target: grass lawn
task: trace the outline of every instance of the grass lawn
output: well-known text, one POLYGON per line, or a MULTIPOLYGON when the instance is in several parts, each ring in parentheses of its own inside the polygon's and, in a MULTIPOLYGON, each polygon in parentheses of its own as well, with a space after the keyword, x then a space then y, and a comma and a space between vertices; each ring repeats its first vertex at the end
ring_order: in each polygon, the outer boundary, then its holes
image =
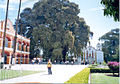
POLYGON ((119 79, 120 77, 115 77, 111 76, 114 74, 110 73, 91 73, 91 83, 94 83, 92 84, 96 83, 100 83, 101 84, 101 83, 108 84, 119 84, 119 79))
POLYGON ((85 83, 88 83, 89 76, 90 70, 90 68, 86 68, 84 69, 78 73, 76 74, 67 81, 64 83, 83 83, 81 84, 85 83))
POLYGON ((24 71, 16 70, 0 70, 0 80, 8 79, 17 77, 22 76, 33 74, 42 72, 44 71, 26 71, 22 70, 24 71))

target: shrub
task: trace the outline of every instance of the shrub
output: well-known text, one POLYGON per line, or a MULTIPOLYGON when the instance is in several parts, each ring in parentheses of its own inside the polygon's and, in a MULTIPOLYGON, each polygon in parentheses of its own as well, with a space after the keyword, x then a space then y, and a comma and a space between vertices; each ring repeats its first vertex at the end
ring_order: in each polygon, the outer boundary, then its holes
POLYGON ((91 64, 93 65, 89 65, 88 68, 95 68, 99 65, 95 64, 91 64))
POLYGON ((107 63, 104 61, 102 64, 102 65, 107 66, 107 63))
POLYGON ((90 71, 92 73, 111 73, 110 69, 98 68, 91 68, 90 71))
POLYGON ((89 78, 90 68, 85 68, 85 69, 78 73, 72 77, 70 78, 71 79, 66 82, 64 83, 88 83, 89 78))
POLYGON ((119 73, 119 70, 120 62, 110 62, 109 61, 108 66, 112 72, 114 76, 115 71, 117 73, 119 73))
POLYGON ((98 64, 94 64, 91 66, 98 66, 98 64))

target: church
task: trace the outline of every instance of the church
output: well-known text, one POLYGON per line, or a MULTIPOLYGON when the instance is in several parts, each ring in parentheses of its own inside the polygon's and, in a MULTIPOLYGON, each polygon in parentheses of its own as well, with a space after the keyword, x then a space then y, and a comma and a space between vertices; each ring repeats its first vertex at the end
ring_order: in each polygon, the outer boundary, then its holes
POLYGON ((85 48, 84 47, 82 51, 83 53, 83 58, 82 62, 84 63, 91 64, 95 63, 100 64, 104 62, 104 58, 101 44, 99 42, 96 47, 98 48, 96 50, 94 47, 90 46, 90 45, 85 48))

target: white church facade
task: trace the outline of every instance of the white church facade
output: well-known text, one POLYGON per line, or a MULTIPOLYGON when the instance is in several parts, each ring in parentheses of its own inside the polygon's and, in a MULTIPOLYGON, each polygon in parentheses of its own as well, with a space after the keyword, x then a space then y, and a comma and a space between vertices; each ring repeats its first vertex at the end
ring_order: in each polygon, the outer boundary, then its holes
POLYGON ((97 47, 97 49, 95 49, 95 48, 91 46, 87 46, 85 49, 84 47, 82 51, 83 53, 83 58, 82 62, 84 63, 91 64, 95 63, 99 64, 104 62, 104 57, 102 49, 102 47, 98 42, 97 47))

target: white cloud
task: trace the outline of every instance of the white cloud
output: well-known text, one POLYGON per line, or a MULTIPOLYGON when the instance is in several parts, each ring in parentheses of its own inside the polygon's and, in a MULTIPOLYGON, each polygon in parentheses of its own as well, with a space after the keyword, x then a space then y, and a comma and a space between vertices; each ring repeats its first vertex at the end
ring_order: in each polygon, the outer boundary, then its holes
POLYGON ((91 8, 87 10, 89 11, 93 11, 91 12, 96 11, 103 10, 104 8, 105 7, 101 7, 97 8, 91 8))

